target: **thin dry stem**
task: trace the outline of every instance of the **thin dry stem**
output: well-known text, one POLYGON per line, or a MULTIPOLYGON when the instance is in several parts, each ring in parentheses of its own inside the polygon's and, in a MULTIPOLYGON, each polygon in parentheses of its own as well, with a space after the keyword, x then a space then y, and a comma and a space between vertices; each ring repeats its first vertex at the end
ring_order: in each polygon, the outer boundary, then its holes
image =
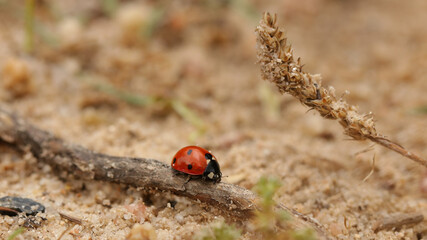
POLYGON ((372 161, 372 166, 371 170, 367 176, 361 181, 366 182, 374 172, 375 170, 375 165, 376 155, 374 154, 372 161))
POLYGON ((257 38, 258 60, 261 66, 262 79, 275 83, 281 93, 288 93, 300 100, 301 103, 309 107, 318 111, 322 117, 329 119, 337 119, 344 129, 345 134, 357 140, 363 140, 368 139, 392 150, 427 167, 427 161, 378 134, 375 128, 375 122, 371 113, 367 114, 359 114, 356 106, 350 105, 341 97, 337 98, 333 87, 326 88, 321 85, 322 84, 320 75, 313 75, 302 70, 303 65, 300 58, 294 59, 292 46, 287 43, 287 39, 283 30, 279 28, 276 22, 276 15, 265 13, 256 30, 257 34, 257 38))

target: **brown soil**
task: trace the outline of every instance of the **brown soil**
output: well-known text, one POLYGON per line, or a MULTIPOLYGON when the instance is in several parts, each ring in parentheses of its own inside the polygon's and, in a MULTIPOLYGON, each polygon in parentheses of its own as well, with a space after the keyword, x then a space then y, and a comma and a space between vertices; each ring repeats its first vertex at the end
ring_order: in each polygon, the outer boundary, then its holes
MULTIPOLYGON (((414 239, 427 238, 427 222, 374 232, 373 228, 380 219, 402 213, 418 213, 427 216, 426 168, 381 147, 356 155, 371 146, 370 142, 348 141, 337 122, 323 119, 290 96, 281 96, 271 84, 261 81, 256 59, 254 30, 263 11, 277 12, 279 24, 284 27, 297 56, 301 56, 307 71, 322 74, 324 85, 335 86, 338 96, 346 90, 351 92, 346 98, 350 104, 359 105, 361 112, 374 112, 378 131, 422 156, 427 157, 426 119, 427 87, 427 2, 423 0, 405 1, 392 0, 368 1, 309 0, 297 1, 239 1, 121 2, 111 15, 96 1, 37 1, 34 51, 25 54, 23 1, 0 1, 0 103, 36 125, 66 140, 96 151, 112 155, 148 157, 169 163, 175 152, 183 146, 195 144, 210 149, 220 161, 225 181, 251 189, 261 176, 276 176, 283 184, 276 196, 276 200, 318 220, 334 236, 340 239, 414 239), (181 102, 198 115, 201 122, 184 117, 171 107, 159 102, 143 105, 129 104, 131 94, 181 102), (371 172, 374 154, 376 158, 374 173, 363 183, 364 178, 371 172), (106 87, 111 87, 122 92, 111 93, 106 87)), ((46 206, 45 220, 39 228, 28 229, 16 239, 56 239, 69 227, 62 239, 124 239, 137 222, 159 239, 190 239, 198 232, 224 217, 215 208, 167 193, 140 191, 123 185, 85 181, 55 172, 48 166, 37 162, 31 154, 22 154, 6 146, 0 145, 0 196, 20 196, 35 199, 46 206), (83 220, 83 225, 74 224, 60 217, 58 211, 83 220)), ((16 217, 0 216, 0 238, 5 239, 24 221, 16 217)), ((243 239, 256 239, 254 235, 243 232, 243 239)))

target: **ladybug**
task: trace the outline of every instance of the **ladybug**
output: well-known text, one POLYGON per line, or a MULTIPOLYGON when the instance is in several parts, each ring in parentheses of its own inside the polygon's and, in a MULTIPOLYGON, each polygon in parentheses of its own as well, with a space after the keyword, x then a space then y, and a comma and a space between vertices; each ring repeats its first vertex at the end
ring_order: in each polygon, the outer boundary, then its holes
POLYGON ((222 174, 218 163, 216 158, 207 150, 197 146, 188 146, 179 150, 175 155, 172 160, 171 165, 174 170, 185 173, 191 175, 189 179, 191 179, 191 176, 202 176, 203 179, 212 181, 216 183, 221 181, 222 174))

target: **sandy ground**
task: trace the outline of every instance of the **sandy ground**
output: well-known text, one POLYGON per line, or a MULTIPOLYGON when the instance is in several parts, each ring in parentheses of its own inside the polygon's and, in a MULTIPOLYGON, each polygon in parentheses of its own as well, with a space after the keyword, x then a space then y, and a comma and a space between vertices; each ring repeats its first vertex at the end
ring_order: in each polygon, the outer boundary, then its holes
MULTIPOLYGON (((427 217, 427 187, 421 184, 427 178, 425 168, 379 146, 363 154, 354 154, 370 147, 372 143, 352 141, 345 136, 337 122, 323 119, 316 113, 310 112, 291 96, 282 96, 269 84, 260 80, 259 68, 256 64, 255 28, 263 11, 277 12, 279 22, 286 30, 297 55, 301 57, 307 71, 323 74, 324 85, 333 85, 339 94, 349 90, 348 102, 360 106, 361 112, 374 112, 378 131, 422 156, 427 157, 427 114, 416 110, 427 105, 427 14, 427 2, 423 0, 405 1, 392 0, 368 1, 309 0, 297 1, 174 1, 148 2, 126 1, 119 4, 113 12, 103 10, 98 1, 39 1, 36 13, 35 48, 32 54, 25 53, 23 10, 20 2, 0 1, 0 64, 2 71, 0 82, 0 101, 34 124, 68 141, 105 154, 154 158, 168 163, 177 150, 186 145, 196 144, 210 149, 219 160, 226 181, 251 189, 261 176, 276 176, 282 183, 275 200, 317 219, 334 236, 340 239, 427 239, 427 222, 374 233, 373 226, 380 219, 398 213, 420 213, 427 217), (123 93, 179 101, 197 114, 199 122, 183 117, 171 108, 158 103, 136 106, 126 103, 122 95, 100 90, 99 86, 112 86, 123 93), (375 171, 367 181, 361 181, 370 173, 374 154, 376 158, 375 171)), ((52 172, 50 167, 39 163, 29 154, 18 153, 6 146, 0 146, 0 197, 8 195, 32 198, 47 206, 46 219, 40 227, 28 230, 15 239, 57 239, 66 229, 71 228, 61 239, 124 239, 136 223, 140 223, 160 239, 189 239, 214 222, 223 218, 216 209, 168 193, 142 192, 122 185, 84 181, 52 172), (61 218, 59 211, 83 220, 85 225, 75 225, 61 218)), ((24 221, 16 217, 0 216, 0 238, 5 239, 24 221)), ((253 234, 243 232, 242 239, 257 239, 253 234)))

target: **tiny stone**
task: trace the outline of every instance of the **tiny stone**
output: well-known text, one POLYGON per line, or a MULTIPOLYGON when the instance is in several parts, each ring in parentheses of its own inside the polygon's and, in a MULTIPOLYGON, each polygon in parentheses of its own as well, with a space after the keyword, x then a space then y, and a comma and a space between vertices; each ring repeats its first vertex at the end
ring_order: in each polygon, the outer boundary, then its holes
POLYGON ((182 224, 184 222, 184 218, 181 214, 177 214, 175 217, 175 219, 176 219, 178 223, 182 224))
POLYGON ((105 199, 102 201, 102 205, 106 206, 110 206, 111 204, 110 200, 109 199, 105 199))
POLYGON ((131 218, 131 214, 124 214, 123 218, 126 220, 132 219, 131 218))
POLYGON ((12 225, 14 221, 14 219, 10 217, 6 217, 6 218, 5 222, 10 225, 12 225))
POLYGON ((27 215, 35 215, 40 212, 44 212, 45 211, 45 207, 41 204, 31 199, 27 198, 16 197, 6 196, 7 197, 0 198, 0 206, 3 207, 9 208, 15 210, 19 212, 23 212, 27 215))

